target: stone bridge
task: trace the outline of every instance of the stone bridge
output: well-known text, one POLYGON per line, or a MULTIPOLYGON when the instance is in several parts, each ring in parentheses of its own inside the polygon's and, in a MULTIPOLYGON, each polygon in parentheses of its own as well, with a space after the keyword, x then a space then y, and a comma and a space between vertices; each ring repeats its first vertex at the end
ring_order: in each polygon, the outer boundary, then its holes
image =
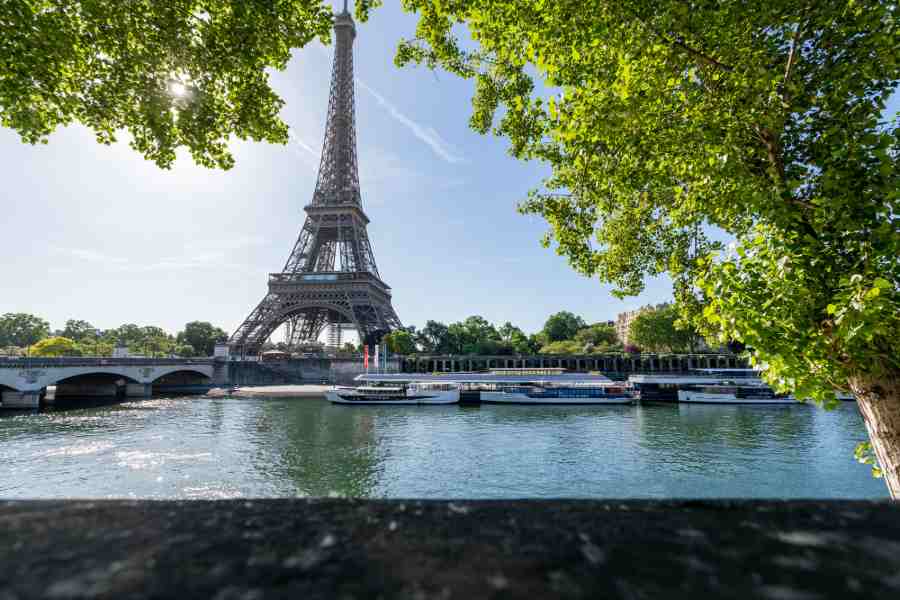
POLYGON ((223 383, 228 370, 212 359, 91 358, 73 358, 26 358, 0 359, 0 398, 3 408, 38 408, 48 386, 56 386, 56 397, 73 396, 105 396, 149 397, 155 388, 182 389, 207 387, 215 383, 223 383))

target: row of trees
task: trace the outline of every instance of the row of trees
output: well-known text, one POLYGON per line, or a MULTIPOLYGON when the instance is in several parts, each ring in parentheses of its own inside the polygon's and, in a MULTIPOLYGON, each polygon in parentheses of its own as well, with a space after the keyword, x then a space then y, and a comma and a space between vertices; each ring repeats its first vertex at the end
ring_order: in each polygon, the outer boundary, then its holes
POLYGON ((186 324, 183 330, 173 335, 156 326, 141 326, 134 324, 125 324, 116 328, 101 330, 84 320, 69 319, 62 329, 53 331, 47 321, 37 316, 25 313, 8 313, 0 316, 0 348, 7 354, 27 354, 33 356, 110 356, 116 346, 127 346, 130 353, 152 356, 166 356, 173 355, 187 357, 212 355, 216 343, 227 340, 227 332, 207 322, 195 321, 186 324))
POLYGON ((398 354, 472 354, 495 355, 530 354, 587 354, 625 351, 678 352, 695 351, 700 342, 694 329, 676 323, 678 315, 674 307, 667 304, 643 310, 632 322, 629 331, 629 345, 624 348, 611 321, 589 324, 581 317, 567 311, 561 311, 550 316, 540 331, 530 335, 508 321, 496 327, 481 316, 471 316, 462 321, 449 324, 431 320, 420 330, 413 326, 392 332, 384 338, 389 350, 398 354))

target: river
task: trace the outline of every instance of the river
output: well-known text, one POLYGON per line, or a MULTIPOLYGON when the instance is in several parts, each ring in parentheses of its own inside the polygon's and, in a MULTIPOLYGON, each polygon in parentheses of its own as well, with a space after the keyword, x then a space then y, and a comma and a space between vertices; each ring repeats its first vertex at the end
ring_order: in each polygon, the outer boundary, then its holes
POLYGON ((865 437, 865 429, 855 405, 846 402, 833 412, 806 405, 778 406, 649 405, 619 406, 344 407, 307 399, 193 398, 144 400, 82 408, 56 408, 33 414, 0 414, 0 498, 205 498, 322 496, 450 498, 655 498, 678 497, 833 498, 887 498, 885 486, 852 458, 854 445, 865 437))

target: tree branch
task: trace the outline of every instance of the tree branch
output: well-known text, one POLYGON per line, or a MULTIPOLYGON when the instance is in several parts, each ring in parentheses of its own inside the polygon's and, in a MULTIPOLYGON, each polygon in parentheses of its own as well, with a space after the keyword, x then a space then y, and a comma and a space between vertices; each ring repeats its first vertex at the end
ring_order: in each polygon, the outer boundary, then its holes
POLYGON ((721 62, 710 56, 690 46, 683 41, 683 37, 679 36, 673 39, 649 25, 642 17, 633 10, 629 10, 634 18, 646 29, 651 33, 669 45, 682 49, 694 57, 699 59, 706 64, 728 72, 733 71, 734 67, 721 62))
POLYGON ((796 54, 801 36, 805 31, 805 25, 802 23, 805 18, 808 8, 807 6, 804 10, 801 20, 797 25, 791 41, 791 45, 785 69, 784 77, 782 85, 782 101, 788 103, 788 82, 790 78, 793 67, 796 61, 796 54))

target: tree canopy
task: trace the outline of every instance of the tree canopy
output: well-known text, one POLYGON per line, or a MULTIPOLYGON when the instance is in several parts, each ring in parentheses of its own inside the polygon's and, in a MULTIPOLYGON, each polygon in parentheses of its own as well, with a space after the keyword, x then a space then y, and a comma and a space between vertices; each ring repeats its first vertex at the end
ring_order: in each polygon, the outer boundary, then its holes
POLYGON ((628 338, 630 343, 640 347, 643 351, 658 352, 684 352, 693 351, 698 341, 696 332, 690 327, 684 324, 681 329, 677 325, 679 317, 677 309, 672 304, 668 304, 642 310, 630 323, 628 338))
POLYGON ((420 15, 415 38, 401 45, 396 61, 438 66, 476 81, 471 126, 509 138, 514 157, 547 162, 553 173, 521 208, 543 216, 551 226, 544 243, 566 256, 577 271, 613 284, 620 295, 641 292, 646 277, 668 272, 674 280, 681 310, 712 338, 745 343, 751 358, 776 386, 824 402, 834 402, 834 389, 853 389, 892 494, 900 498, 900 354, 896 350, 900 320, 900 183, 897 166, 900 138, 896 120, 885 120, 885 104, 900 80, 897 3, 884 0, 830 0, 788 3, 781 1, 687 3, 680 0, 512 0, 501 3, 484 0, 407 0, 403 6, 420 15), (737 239, 735 250, 728 253, 705 235, 712 225, 737 239), (476 44, 463 45, 455 35, 468 30, 476 44))
POLYGON ((580 343, 586 349, 590 351, 610 351, 619 349, 619 341, 614 326, 606 323, 596 323, 578 331, 574 336, 574 340, 580 343))
POLYGON ((184 330, 177 335, 177 343, 192 347, 200 356, 212 356, 214 352, 216 343, 227 341, 229 335, 223 330, 214 326, 208 322, 194 321, 186 324, 184 330))
POLYGON ((44 346, 36 346, 40 342, 50 339, 55 341, 47 346, 52 352, 61 347, 59 340, 71 341, 74 345, 72 352, 57 355, 111 356, 116 346, 125 345, 132 354, 144 354, 152 356, 176 355, 185 357, 200 356, 212 356, 216 342, 227 340, 227 334, 221 329, 205 322, 187 323, 184 330, 174 336, 158 326, 142 326, 131 323, 102 331, 85 320, 71 319, 66 321, 64 328, 51 333, 49 323, 40 317, 25 313, 10 313, 0 317, 0 348, 6 353, 22 353, 31 346, 31 354, 37 356, 50 356, 54 354, 34 354, 34 348, 43 353, 44 346))
POLYGON ((402 329, 398 329, 385 335, 382 341, 387 344, 388 350, 393 353, 403 355, 413 354, 416 350, 415 338, 409 331, 402 329))
POLYGON ((586 327, 585 321, 579 316, 567 311, 560 311, 550 316, 543 327, 542 331, 548 342, 552 342, 568 340, 574 338, 578 331, 586 327))
POLYGON ((27 347, 50 335, 50 326, 48 322, 36 316, 25 313, 6 313, 0 317, 0 347, 8 346, 27 347))
MULTIPOLYGON (((125 130, 133 148, 163 168, 173 165, 178 147, 187 149, 197 163, 209 167, 229 168, 235 163, 227 145, 231 138, 261 140, 282 144, 288 142, 288 127, 278 115, 284 102, 270 87, 268 69, 285 69, 293 49, 302 47, 316 38, 328 43, 332 24, 332 3, 321 0, 205 0, 167 0, 163 2, 124 2, 120 0, 11 0, 0 3, 0 124, 18 132, 25 143, 44 142, 57 127, 79 122, 93 131, 99 143, 112 143, 125 130)), ((372 1, 356 2, 357 17, 364 21, 372 1)))
POLYGON ((53 357, 76 356, 81 355, 81 351, 75 341, 71 339, 63 337, 50 337, 37 342, 28 349, 28 355, 34 357, 53 357))

